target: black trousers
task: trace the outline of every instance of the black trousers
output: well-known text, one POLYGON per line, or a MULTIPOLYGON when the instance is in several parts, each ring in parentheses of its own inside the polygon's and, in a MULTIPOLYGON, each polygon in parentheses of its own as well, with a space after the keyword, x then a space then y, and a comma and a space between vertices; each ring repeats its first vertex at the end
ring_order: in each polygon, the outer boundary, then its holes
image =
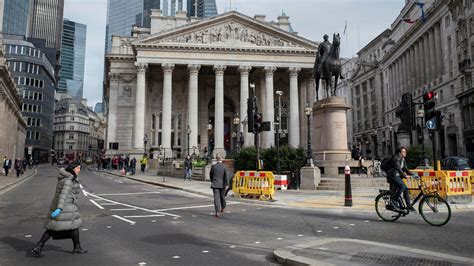
POLYGON ((394 200, 399 200, 402 194, 403 193, 407 206, 411 206, 409 194, 409 191, 408 191, 406 186, 402 179, 401 180, 400 176, 393 176, 395 177, 391 177, 388 179, 391 184, 396 188, 396 191, 394 200))
POLYGON ((213 188, 214 202, 215 209, 216 213, 220 213, 219 212, 226 207, 225 190, 225 188, 213 188))
MULTIPOLYGON (((46 230, 40 240, 38 244, 44 245, 49 239, 50 238, 56 234, 58 234, 58 231, 46 230)), ((70 236, 74 245, 75 246, 80 243, 79 238, 79 230, 77 229, 73 229, 75 230, 69 230, 70 236)))

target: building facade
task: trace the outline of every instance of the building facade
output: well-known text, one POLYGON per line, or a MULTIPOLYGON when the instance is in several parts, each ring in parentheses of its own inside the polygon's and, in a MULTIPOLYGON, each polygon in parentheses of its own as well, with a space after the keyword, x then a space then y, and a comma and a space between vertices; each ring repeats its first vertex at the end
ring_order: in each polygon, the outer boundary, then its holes
POLYGON ((83 96, 84 74, 85 63, 86 41, 87 26, 83 24, 75 22, 65 19, 63 26, 61 56, 61 73, 59 83, 59 90, 65 92, 76 100, 81 100, 83 96))
POLYGON ((17 35, 26 36, 29 16, 30 0, 3 0, 3 6, 0 5, 0 8, 3 8, 3 16, 0 16, 3 20, 2 31, 5 34, 17 35))
POLYGON ((145 135, 148 139, 148 147, 161 148, 168 155, 178 156, 188 148, 196 148, 190 152, 205 153, 209 143, 213 143, 215 153, 225 154, 236 146, 232 144, 232 131, 242 133, 245 146, 252 146, 254 137, 247 129, 247 98, 254 93, 258 98, 264 121, 271 121, 271 130, 260 134, 262 147, 268 148, 275 145, 274 123, 278 105, 276 91, 284 91, 281 99, 284 103, 282 112, 287 114, 282 122, 282 129, 287 131, 288 144, 294 147, 306 144, 306 126, 306 118, 304 114, 305 104, 315 98, 312 72, 317 44, 288 31, 288 17, 279 17, 276 26, 266 22, 264 16, 251 18, 236 12, 230 12, 190 24, 191 19, 173 18, 172 23, 177 23, 177 28, 163 31, 153 26, 169 24, 159 10, 152 14, 151 29, 137 29, 132 37, 114 37, 111 53, 107 54, 107 75, 105 99, 107 110, 107 146, 109 154, 143 153, 145 135), (255 84, 255 91, 249 89, 250 82, 255 84), (232 123, 235 117, 240 118, 238 124, 232 123))
POLYGON ((0 156, 6 156, 13 159, 18 158, 22 158, 26 155, 25 150, 26 122, 21 113, 21 100, 18 95, 18 89, 8 68, 5 58, 3 42, 1 32, 0 35, 0 156))
POLYGON ((53 48, 57 51, 61 51, 61 37, 63 22, 64 4, 64 0, 31 0, 30 5, 30 18, 28 21, 28 37, 46 40, 46 47, 53 48))
POLYGON ((22 99, 21 111, 27 123, 26 140, 26 145, 25 150, 32 150, 32 159, 41 162, 48 162, 52 143, 53 132, 52 129, 52 120, 54 101, 54 68, 52 62, 44 52, 41 47, 37 47, 30 42, 26 41, 23 36, 11 36, 4 36, 5 52, 8 66, 12 73, 15 83, 18 87, 20 96, 22 99))
MULTIPOLYGON (((353 104, 351 100, 352 98, 352 78, 357 68, 357 63, 358 57, 354 57, 349 59, 345 58, 341 59, 342 66, 341 67, 341 74, 345 79, 339 79, 337 84, 336 95, 342 97, 346 98, 349 103, 353 104)), ((348 147, 354 145, 352 138, 353 134, 353 117, 352 113, 354 112, 350 108, 347 112, 347 117, 346 121, 347 125, 347 133, 348 147)), ((319 97, 322 98, 324 93, 321 88, 319 97)))
POLYGON ((217 9, 216 1, 214 0, 188 0, 187 3, 187 7, 188 17, 198 17, 203 18, 215 16, 218 14, 217 9))

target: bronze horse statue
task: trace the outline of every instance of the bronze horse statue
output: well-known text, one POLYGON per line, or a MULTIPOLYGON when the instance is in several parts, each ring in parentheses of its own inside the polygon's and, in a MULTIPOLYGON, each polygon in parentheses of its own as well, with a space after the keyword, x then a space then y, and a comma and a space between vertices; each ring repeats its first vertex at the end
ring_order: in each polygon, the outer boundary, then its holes
POLYGON ((341 62, 339 57, 340 51, 340 38, 339 34, 333 34, 333 41, 329 51, 324 54, 320 59, 316 58, 316 63, 314 68, 314 72, 316 91, 316 99, 319 100, 318 94, 319 86, 319 81, 322 79, 325 83, 326 95, 330 96, 329 95, 329 90, 333 87, 331 92, 331 96, 336 96, 337 83, 339 78, 344 79, 344 78, 341 74, 341 62), (332 77, 334 77, 334 86, 332 86, 332 77))

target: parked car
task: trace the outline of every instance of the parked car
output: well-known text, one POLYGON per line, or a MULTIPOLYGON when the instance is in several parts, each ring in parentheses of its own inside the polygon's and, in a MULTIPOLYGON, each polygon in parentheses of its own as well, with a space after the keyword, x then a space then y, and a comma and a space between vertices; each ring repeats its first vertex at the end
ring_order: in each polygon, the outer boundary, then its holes
POLYGON ((451 156, 453 157, 448 157, 442 160, 441 163, 441 169, 444 170, 467 170, 472 169, 467 158, 458 156, 451 156))
POLYGON ((92 164, 93 163, 93 159, 91 157, 87 157, 85 161, 86 164, 92 164))

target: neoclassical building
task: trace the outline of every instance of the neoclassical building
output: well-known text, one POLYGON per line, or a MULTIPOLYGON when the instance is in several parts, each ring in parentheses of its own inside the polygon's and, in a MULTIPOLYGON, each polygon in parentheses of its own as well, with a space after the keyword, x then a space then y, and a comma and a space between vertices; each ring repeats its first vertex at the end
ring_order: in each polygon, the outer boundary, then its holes
POLYGON ((281 15, 276 22, 265 21, 265 15, 252 18, 237 12, 230 12, 210 18, 201 20, 187 18, 185 13, 177 12, 176 17, 164 17, 159 10, 152 10, 151 28, 133 28, 132 37, 113 36, 111 53, 107 54, 105 96, 108 123, 106 144, 109 154, 142 154, 145 149, 162 147, 167 155, 177 156, 189 149, 193 153, 203 153, 212 139, 214 153, 225 154, 235 148, 237 142, 231 136, 242 136, 244 146, 254 146, 254 135, 247 132, 247 98, 254 93, 258 97, 260 110, 263 114, 263 121, 271 121, 271 130, 260 134, 260 145, 265 148, 275 146, 276 131, 275 122, 279 113, 279 97, 281 101, 281 120, 280 142, 296 147, 306 145, 306 118, 304 111, 306 104, 314 102, 314 81, 312 71, 318 44, 291 32, 289 17, 281 15), (283 91, 283 96, 276 95, 276 91, 283 91))

